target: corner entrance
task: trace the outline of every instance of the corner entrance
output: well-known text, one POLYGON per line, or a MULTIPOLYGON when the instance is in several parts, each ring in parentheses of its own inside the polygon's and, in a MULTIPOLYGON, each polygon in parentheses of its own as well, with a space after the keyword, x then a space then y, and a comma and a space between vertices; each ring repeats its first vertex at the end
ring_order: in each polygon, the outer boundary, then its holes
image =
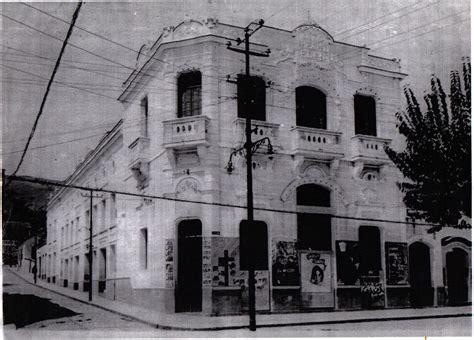
POLYGON ((448 291, 448 305, 461 305, 467 303, 468 299, 468 277, 469 275, 468 256, 467 252, 459 248, 455 248, 446 254, 447 279, 448 291))
POLYGON ((433 288, 431 282, 431 269, 430 250, 428 246, 421 242, 415 242, 409 246, 409 271, 411 290, 411 303, 412 307, 433 306, 433 288))
POLYGON ((175 294, 176 307, 176 312, 198 312, 202 311, 202 225, 200 220, 186 220, 179 223, 177 232, 178 236, 178 241, 177 282, 175 294))

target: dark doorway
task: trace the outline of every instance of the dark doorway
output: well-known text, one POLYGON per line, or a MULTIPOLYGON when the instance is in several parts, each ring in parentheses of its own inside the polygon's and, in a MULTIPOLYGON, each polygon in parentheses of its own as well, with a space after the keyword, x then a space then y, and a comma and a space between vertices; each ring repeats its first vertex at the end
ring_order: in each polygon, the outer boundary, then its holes
POLYGON ((459 248, 454 248, 453 250, 447 253, 446 258, 447 275, 448 295, 448 301, 449 305, 458 305, 465 304, 468 300, 468 274, 469 269, 468 262, 467 253, 463 250, 459 248))
POLYGON ((202 310, 202 225, 200 220, 186 220, 179 223, 177 232, 178 236, 178 252, 176 298, 176 312, 197 312, 202 310))
POLYGON ((420 242, 415 242, 409 246, 409 268, 411 291, 411 301, 412 307, 420 307, 433 305, 433 288, 431 282, 431 270, 430 266, 431 262, 430 257, 430 250, 428 246, 420 242))

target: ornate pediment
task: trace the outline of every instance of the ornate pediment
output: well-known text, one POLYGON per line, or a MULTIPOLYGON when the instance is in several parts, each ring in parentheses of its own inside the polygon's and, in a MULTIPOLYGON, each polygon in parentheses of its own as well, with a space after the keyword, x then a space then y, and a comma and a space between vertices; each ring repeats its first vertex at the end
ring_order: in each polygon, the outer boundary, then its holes
POLYGON ((276 64, 286 61, 290 61, 294 63, 299 67, 308 67, 323 70, 327 70, 344 65, 334 50, 334 41, 331 35, 315 23, 301 25, 293 30, 294 43, 286 47, 276 51, 276 64))
POLYGON ((175 27, 171 26, 164 28, 163 33, 163 42, 168 41, 180 40, 192 38, 199 36, 206 35, 210 33, 210 29, 214 28, 217 24, 217 20, 211 18, 207 18, 204 22, 200 22, 195 20, 188 20, 181 23, 175 27))

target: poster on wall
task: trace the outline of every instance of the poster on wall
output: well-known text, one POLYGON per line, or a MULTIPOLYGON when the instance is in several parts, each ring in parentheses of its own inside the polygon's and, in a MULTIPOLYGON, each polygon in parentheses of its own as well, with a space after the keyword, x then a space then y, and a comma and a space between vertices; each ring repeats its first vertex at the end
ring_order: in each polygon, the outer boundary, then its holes
POLYGON ((336 241, 336 253, 337 275, 337 285, 360 285, 359 268, 359 248, 358 250, 359 243, 356 241, 336 241))
POLYGON ((174 240, 172 239, 166 239, 165 242, 165 284, 166 288, 173 288, 174 286, 174 252, 174 240))
POLYGON ((243 285, 242 279, 240 276, 240 272, 238 267, 239 259, 239 238, 229 237, 216 237, 212 239, 212 287, 239 287, 243 285))
POLYGON ((300 286, 298 256, 296 248, 296 241, 288 241, 272 240, 272 286, 300 286))
POLYGON ((408 249, 406 243, 402 243, 386 242, 385 245, 386 260, 387 276, 387 285, 408 285, 408 274, 409 270, 408 265, 408 249))
POLYGON ((204 287, 208 287, 212 286, 212 255, 211 242, 211 238, 203 238, 202 248, 202 273, 203 271, 202 280, 202 286, 204 287))
POLYGON ((331 292, 331 267, 330 254, 321 252, 309 251, 302 251, 300 256, 301 270, 301 292, 331 292))

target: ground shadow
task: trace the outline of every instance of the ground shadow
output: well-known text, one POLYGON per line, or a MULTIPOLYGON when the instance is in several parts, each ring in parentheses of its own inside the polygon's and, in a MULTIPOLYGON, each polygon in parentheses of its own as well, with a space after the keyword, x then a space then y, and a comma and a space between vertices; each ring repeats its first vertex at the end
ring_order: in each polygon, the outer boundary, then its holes
POLYGON ((57 304, 53 303, 48 299, 38 297, 30 294, 26 295, 18 294, 9 294, 3 293, 3 309, 4 325, 14 323, 17 328, 21 328, 27 325, 35 323, 40 321, 74 316, 80 314, 62 307, 57 304))

